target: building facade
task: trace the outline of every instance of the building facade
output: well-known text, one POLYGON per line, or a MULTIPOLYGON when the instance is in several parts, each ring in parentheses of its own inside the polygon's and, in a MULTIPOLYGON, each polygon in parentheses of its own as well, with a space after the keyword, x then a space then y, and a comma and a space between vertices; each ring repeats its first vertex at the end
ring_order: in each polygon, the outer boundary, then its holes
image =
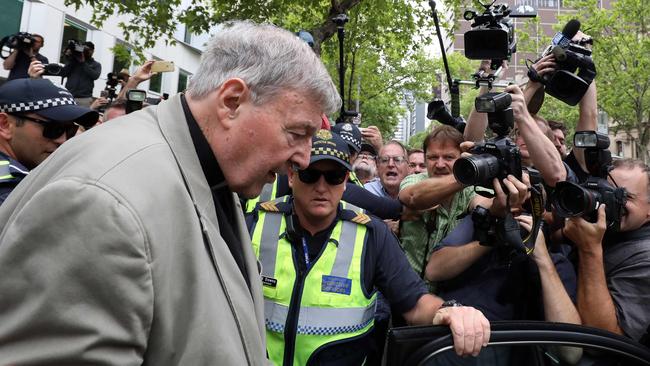
MULTIPOLYGON (((115 15, 106 20, 100 29, 91 24, 92 8, 84 6, 78 10, 64 5, 64 0, 3 0, 3 3, 8 2, 6 10, 0 17, 0 38, 20 31, 39 34, 44 37, 44 45, 40 52, 49 59, 50 63, 65 63, 63 54, 69 40, 74 39, 81 42, 90 41, 95 45, 94 59, 102 65, 101 77, 95 81, 93 96, 98 97, 106 85, 108 72, 118 72, 126 67, 132 75, 138 65, 128 67, 115 57, 113 48, 120 43, 128 48, 118 22, 128 22, 128 16, 115 15)), ((184 25, 180 24, 175 34, 176 45, 165 45, 162 41, 157 43, 155 47, 144 51, 147 59, 173 61, 176 69, 172 72, 161 73, 140 85, 140 89, 146 90, 149 97, 156 98, 166 93, 171 95, 184 90, 189 80, 198 67, 203 46, 210 36, 206 35, 199 36, 186 32, 184 25)), ((61 77, 46 76, 58 85, 62 83, 61 77)), ((0 72, 0 78, 6 78, 9 72, 3 69, 0 72)), ((7 55, 7 50, 3 50, 3 54, 7 55)))

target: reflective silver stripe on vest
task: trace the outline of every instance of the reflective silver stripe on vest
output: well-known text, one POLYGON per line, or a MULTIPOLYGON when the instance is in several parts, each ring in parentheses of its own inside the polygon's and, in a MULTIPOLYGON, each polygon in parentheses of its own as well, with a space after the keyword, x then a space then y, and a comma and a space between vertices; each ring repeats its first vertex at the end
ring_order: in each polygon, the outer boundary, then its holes
POLYGON ((355 242, 358 226, 357 224, 349 221, 343 221, 342 224, 341 233, 334 263, 332 268, 331 275, 334 276, 347 278, 354 252, 355 242))
POLYGON ((359 207, 354 205, 347 202, 341 201, 342 204, 344 209, 347 209, 352 211, 358 214, 364 212, 362 208, 359 207))
POLYGON ((10 171, 10 162, 6 160, 0 160, 0 179, 3 179, 14 178, 10 171))
POLYGON ((264 224, 262 231, 259 256, 262 267, 262 274, 271 277, 275 277, 275 269, 279 235, 279 231, 283 217, 283 213, 265 212, 264 224))
POLYGON ((268 183, 264 185, 261 192, 259 196, 259 202, 266 202, 274 198, 272 195, 274 187, 277 181, 277 176, 275 181, 272 183, 268 183))
MULTIPOLYGON (((375 312, 376 302, 372 302, 368 307, 348 308, 331 308, 301 307, 298 322, 298 334, 321 335, 334 335, 344 333, 350 333, 358 331, 364 328, 373 321, 375 312)), ((287 306, 277 304, 269 300, 265 300, 265 320, 267 329, 271 331, 283 333, 289 309, 287 306)))

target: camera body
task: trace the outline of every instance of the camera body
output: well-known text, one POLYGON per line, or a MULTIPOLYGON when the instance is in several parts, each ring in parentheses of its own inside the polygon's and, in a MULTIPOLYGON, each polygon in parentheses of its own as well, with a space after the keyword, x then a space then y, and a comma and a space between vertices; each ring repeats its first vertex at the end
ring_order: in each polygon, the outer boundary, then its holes
POLYGON ((493 188, 492 182, 495 177, 501 180, 506 178, 510 174, 521 180, 522 178, 521 158, 519 149, 508 137, 499 137, 476 145, 471 151, 473 156, 460 158, 454 163, 453 172, 457 180, 466 185, 472 185, 490 189, 493 188))
POLYGON ((465 120, 461 117, 453 117, 447 108, 444 102, 440 99, 435 99, 428 104, 427 109, 427 118, 431 120, 436 120, 443 124, 448 125, 454 128, 463 133, 465 128, 466 124, 465 120))
POLYGON ((73 54, 75 54, 79 55, 81 54, 85 51, 86 47, 80 42, 74 39, 69 39, 66 47, 66 51, 68 50, 73 54))
POLYGON ((625 188, 615 187, 605 179, 600 177, 589 177, 586 181, 581 184, 577 184, 565 181, 557 183, 555 193, 555 207, 559 216, 564 217, 572 217, 581 216, 591 222, 597 222, 597 211, 600 204, 605 204, 606 221, 607 229, 615 232, 620 230, 621 217, 626 213, 625 206, 627 197, 625 188))
POLYGON ((63 65, 56 63, 50 63, 48 64, 44 64, 44 71, 43 76, 56 76, 60 74, 62 72, 64 65, 63 65))
POLYGON ((509 60, 512 54, 516 52, 516 42, 513 22, 511 18, 536 17, 535 13, 524 13, 512 12, 507 4, 495 4, 482 5, 486 8, 483 13, 479 15, 476 11, 470 10, 464 12, 464 20, 473 20, 472 29, 464 34, 465 56, 469 59, 484 60, 488 59, 493 60, 509 60))
POLYGON ((542 77, 542 81, 546 87, 545 89, 546 93, 562 101, 567 104, 574 106, 580 101, 586 92, 589 86, 596 76, 596 69, 592 59, 590 50, 575 43, 571 42, 567 44, 550 45, 543 53, 541 57, 551 54, 555 56, 557 67, 555 71, 542 77))
POLYGON ((510 106, 512 99, 508 93, 487 93, 476 98, 475 107, 478 112, 488 113, 488 127, 498 136, 483 143, 479 143, 471 150, 472 156, 458 159, 453 166, 453 173, 457 180, 466 185, 472 185, 491 189, 493 186, 492 182, 495 177, 501 180, 505 178, 510 174, 521 180, 522 176, 521 157, 519 149, 514 142, 507 137, 514 124, 513 112, 510 106))
POLYGON ((597 210, 601 203, 606 205, 606 220, 608 230, 619 231, 621 219, 626 212, 625 207, 627 196, 625 188, 612 186, 606 179, 611 168, 611 154, 607 149, 609 145, 609 139, 607 135, 592 131, 579 131, 574 137, 574 146, 584 148, 585 163, 591 175, 585 182, 578 184, 567 182, 560 182, 556 184, 553 200, 558 215, 562 217, 570 217, 581 216, 592 222, 597 221, 597 210))
POLYGON ((15 34, 8 37, 4 45, 12 49, 27 50, 31 49, 34 43, 35 39, 32 34, 25 32, 20 32, 15 34))
POLYGON ((513 23, 509 16, 510 12, 507 4, 500 4, 493 7, 489 7, 480 15, 473 11, 466 11, 463 16, 467 20, 475 20, 471 25, 472 29, 464 34, 465 56, 469 59, 492 59, 509 60, 512 53, 516 52, 516 44, 513 23))

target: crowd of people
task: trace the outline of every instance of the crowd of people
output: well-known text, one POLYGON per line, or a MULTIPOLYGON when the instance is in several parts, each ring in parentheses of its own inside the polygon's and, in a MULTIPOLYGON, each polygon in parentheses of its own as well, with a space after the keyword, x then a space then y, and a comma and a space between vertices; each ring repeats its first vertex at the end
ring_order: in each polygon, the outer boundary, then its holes
MULTIPOLYGON (((384 140, 377 126, 340 122, 331 127, 326 116, 340 109, 341 99, 326 69, 309 45, 292 33, 273 26, 237 20, 211 38, 186 91, 133 114, 116 113, 111 122, 97 126, 99 115, 81 84, 96 74, 91 50, 65 71, 82 73, 67 90, 39 77, 47 60, 13 57, 21 75, 0 86, 0 263, 0 358, 3 364, 114 364, 341 365, 382 364, 388 328, 405 325, 446 325, 451 328, 458 365, 509 365, 513 356, 505 349, 485 348, 490 339, 490 320, 540 320, 592 326, 640 341, 650 327, 650 168, 640 160, 615 159, 607 173, 611 185, 626 190, 619 227, 613 227, 602 203, 593 218, 560 216, 552 199, 554 190, 565 182, 580 184, 591 177, 583 148, 565 146, 566 129, 560 121, 546 121, 530 103, 544 86, 535 81, 507 87, 514 121, 513 140, 520 152, 522 171, 490 180, 487 192, 462 184, 454 174, 454 165, 486 140, 487 114, 471 111, 464 133, 448 125, 433 126, 420 148, 407 149, 399 140, 384 140), (516 239, 498 228, 516 225, 516 239), (535 211, 535 198, 543 199, 544 213, 535 211), (529 237, 519 247, 510 243, 529 237)), ((576 131, 597 131, 597 84, 592 83, 580 103, 576 131)), ((578 348, 562 347, 548 351, 570 365, 590 356, 578 348)), ((551 54, 531 66, 539 76, 553 71, 557 64, 551 54)), ((152 76, 147 62, 124 85, 123 92, 152 76)))

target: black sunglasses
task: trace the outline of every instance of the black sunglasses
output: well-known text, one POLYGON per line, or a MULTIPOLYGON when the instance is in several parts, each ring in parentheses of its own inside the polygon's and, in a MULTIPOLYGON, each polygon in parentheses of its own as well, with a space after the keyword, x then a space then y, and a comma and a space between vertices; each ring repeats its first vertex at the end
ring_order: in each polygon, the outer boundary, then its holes
POLYGON ((49 120, 42 120, 23 115, 14 115, 15 117, 31 121, 41 125, 43 128, 42 136, 48 139, 55 139, 59 138, 62 134, 66 133, 66 139, 69 139, 75 136, 79 126, 73 122, 61 122, 49 120))
POLYGON ((320 179, 321 175, 324 176, 326 182, 331 185, 339 185, 343 183, 345 179, 347 172, 346 170, 341 169, 322 171, 316 169, 306 168, 308 169, 298 171, 299 178, 303 183, 310 184, 316 183, 320 179))

